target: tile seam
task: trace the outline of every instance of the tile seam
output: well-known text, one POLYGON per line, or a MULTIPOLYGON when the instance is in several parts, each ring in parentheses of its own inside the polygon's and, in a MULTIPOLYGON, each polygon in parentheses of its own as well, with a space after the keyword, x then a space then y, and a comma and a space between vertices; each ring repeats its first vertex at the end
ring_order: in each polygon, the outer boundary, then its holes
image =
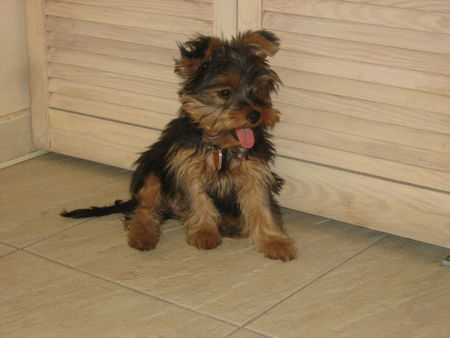
POLYGON ((283 298, 279 301, 269 307, 242 325, 241 327, 255 332, 260 334, 267 335, 267 333, 261 332, 257 330, 247 327, 247 326, 266 314, 276 307, 283 303, 294 296, 323 278, 335 270, 341 267, 350 261, 357 256, 361 254, 375 245, 383 239, 386 238, 387 234, 384 234, 378 238, 365 247, 349 257, 342 262, 336 265, 325 272, 304 285, 298 288, 287 296, 283 298))
POLYGON ((236 329, 240 329, 241 328, 240 324, 235 323, 219 317, 206 313, 197 310, 189 307, 185 305, 166 299, 156 295, 151 294, 116 281, 112 280, 97 274, 86 271, 80 269, 65 263, 59 261, 36 253, 25 249, 20 249, 17 251, 21 251, 39 258, 43 259, 47 261, 67 268, 87 276, 103 281, 116 286, 130 291, 162 302, 190 312, 205 318, 213 319, 214 320, 231 326, 236 329))

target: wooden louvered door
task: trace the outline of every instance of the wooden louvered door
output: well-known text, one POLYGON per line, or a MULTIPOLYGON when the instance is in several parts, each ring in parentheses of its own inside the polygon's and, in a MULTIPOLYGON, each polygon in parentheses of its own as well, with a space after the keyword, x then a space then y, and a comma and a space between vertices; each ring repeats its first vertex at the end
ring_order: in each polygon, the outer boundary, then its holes
POLYGON ((185 40, 196 33, 230 35, 239 30, 262 28, 273 30, 282 40, 281 52, 270 62, 285 83, 274 103, 282 113, 282 121, 275 129, 275 141, 278 150, 277 169, 287 180, 281 199, 283 206, 440 245, 450 248, 450 1, 444 0, 194 0, 27 0, 34 140, 38 147, 129 169, 136 156, 158 137, 161 129, 176 114, 178 81, 173 72, 173 59, 177 54, 176 42, 185 40))
POLYGON ((271 62, 284 84, 275 103, 282 113, 282 121, 275 130, 278 153, 278 169, 288 181, 281 200, 284 206, 416 239, 450 247, 450 1, 340 0, 249 0, 238 14, 239 29, 264 28, 274 31, 281 38, 282 50, 271 62))

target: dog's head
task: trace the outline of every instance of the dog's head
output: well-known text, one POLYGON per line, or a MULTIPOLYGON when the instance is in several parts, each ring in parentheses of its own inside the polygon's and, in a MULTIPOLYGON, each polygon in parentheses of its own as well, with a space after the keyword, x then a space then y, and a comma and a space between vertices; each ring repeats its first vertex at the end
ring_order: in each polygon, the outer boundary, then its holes
POLYGON ((279 112, 272 108, 271 94, 277 90, 280 80, 276 73, 269 67, 266 58, 275 54, 279 48, 279 40, 273 33, 263 30, 243 33, 229 40, 223 40, 215 37, 201 36, 179 45, 181 57, 176 61, 175 71, 184 81, 179 93, 182 104, 182 110, 188 113, 199 125, 204 130, 205 136, 221 147, 241 146, 247 148, 252 148, 255 142, 254 128, 271 128, 279 121, 279 112))

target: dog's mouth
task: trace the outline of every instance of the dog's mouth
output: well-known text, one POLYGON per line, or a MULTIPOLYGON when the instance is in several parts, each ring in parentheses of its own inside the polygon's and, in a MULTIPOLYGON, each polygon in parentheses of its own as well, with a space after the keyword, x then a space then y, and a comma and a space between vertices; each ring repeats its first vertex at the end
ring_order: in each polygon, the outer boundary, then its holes
POLYGON ((250 128, 238 128, 236 129, 235 130, 235 134, 240 143, 243 147, 248 149, 253 147, 255 142, 255 138, 253 130, 250 128))

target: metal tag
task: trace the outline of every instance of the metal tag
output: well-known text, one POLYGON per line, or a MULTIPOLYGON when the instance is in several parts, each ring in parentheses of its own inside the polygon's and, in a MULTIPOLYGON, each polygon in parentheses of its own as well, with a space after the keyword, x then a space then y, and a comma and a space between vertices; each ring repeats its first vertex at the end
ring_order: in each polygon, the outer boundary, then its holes
POLYGON ((219 170, 222 168, 223 154, 222 149, 215 149, 213 153, 214 157, 214 165, 217 170, 219 170))

